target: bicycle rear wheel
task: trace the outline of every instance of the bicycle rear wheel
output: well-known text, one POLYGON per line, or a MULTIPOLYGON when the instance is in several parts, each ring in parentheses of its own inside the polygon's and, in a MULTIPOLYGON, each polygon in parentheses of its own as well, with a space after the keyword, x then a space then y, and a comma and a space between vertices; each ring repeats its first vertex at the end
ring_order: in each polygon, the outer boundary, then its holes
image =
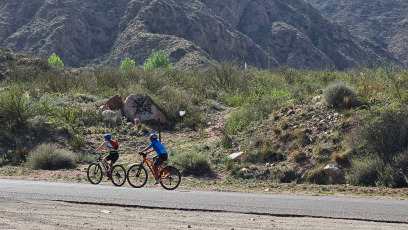
POLYGON ((148 175, 146 169, 141 164, 137 164, 130 167, 127 172, 127 179, 129 183, 132 187, 138 188, 143 187, 146 183, 148 179, 148 175))
POLYGON ((103 175, 102 169, 99 163, 93 163, 91 164, 90 164, 87 170, 87 177, 90 183, 94 184, 98 184, 101 182, 103 175))
POLYGON ((126 181, 126 172, 125 168, 121 165, 114 165, 110 173, 111 173, 110 176, 112 183, 116 186, 122 186, 126 181))
POLYGON ((179 185, 181 181, 181 175, 178 169, 172 166, 166 166, 160 173, 161 180, 160 183, 164 189, 171 190, 176 189, 179 185))

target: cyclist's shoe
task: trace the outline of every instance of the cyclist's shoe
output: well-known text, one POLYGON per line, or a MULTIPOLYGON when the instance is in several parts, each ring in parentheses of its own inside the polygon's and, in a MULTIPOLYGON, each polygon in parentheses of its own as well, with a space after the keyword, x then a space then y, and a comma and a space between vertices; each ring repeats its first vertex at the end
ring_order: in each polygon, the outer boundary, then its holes
POLYGON ((155 183, 153 184, 155 185, 159 184, 161 180, 160 179, 156 179, 155 183))
POLYGON ((111 169, 110 168, 105 171, 105 175, 106 175, 108 179, 110 179, 111 173, 111 169))

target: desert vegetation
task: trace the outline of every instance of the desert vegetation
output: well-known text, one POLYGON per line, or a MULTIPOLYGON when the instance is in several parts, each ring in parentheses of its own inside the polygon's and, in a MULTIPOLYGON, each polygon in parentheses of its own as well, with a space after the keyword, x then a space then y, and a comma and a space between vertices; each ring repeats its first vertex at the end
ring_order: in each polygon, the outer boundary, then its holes
MULTIPOLYGON (((129 58, 122 66, 101 69, 91 68, 71 69, 39 59, 17 58, 9 50, 3 50, 4 55, 8 57, 2 63, 2 71, 5 77, 0 84, 0 123, 2 130, 0 137, 2 145, 0 160, 1 166, 12 165, 42 169, 70 168, 89 161, 90 140, 107 132, 126 140, 143 142, 152 127, 143 126, 139 128, 124 120, 118 127, 103 120, 98 108, 114 95, 146 94, 166 113, 169 122, 163 129, 173 137, 171 142, 166 143, 170 151, 170 162, 180 168, 184 175, 212 179, 219 173, 226 175, 228 181, 269 181, 286 183, 347 184, 370 186, 403 187, 408 186, 408 118, 408 70, 390 66, 379 66, 375 68, 356 68, 343 71, 321 70, 299 70, 283 67, 267 70, 247 68, 229 63, 223 63, 199 69, 177 69, 168 65, 163 68, 156 68, 150 64, 154 55, 146 63, 149 67, 135 67, 129 58), (205 131, 214 115, 225 118, 219 138, 211 141, 205 131), (343 172, 335 177, 324 173, 324 167, 330 164, 334 165, 343 172), (239 158, 232 160, 228 154, 240 151, 244 152, 239 158), (193 133, 189 137, 175 134, 185 132, 193 133), (187 111, 183 117, 179 115, 179 111, 187 111)), ((123 152, 134 151, 125 145, 123 152)))

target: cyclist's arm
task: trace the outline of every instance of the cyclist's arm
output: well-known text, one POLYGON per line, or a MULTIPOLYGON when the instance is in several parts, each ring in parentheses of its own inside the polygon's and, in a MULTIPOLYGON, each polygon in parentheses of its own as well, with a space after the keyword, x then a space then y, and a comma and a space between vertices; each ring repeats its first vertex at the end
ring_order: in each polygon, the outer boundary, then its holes
POLYGON ((146 151, 151 148, 150 147, 150 146, 147 147, 143 149, 138 153, 141 153, 146 151))
POLYGON ((105 143, 104 141, 100 146, 96 148, 93 152, 96 152, 100 150, 100 149, 104 147, 105 143))

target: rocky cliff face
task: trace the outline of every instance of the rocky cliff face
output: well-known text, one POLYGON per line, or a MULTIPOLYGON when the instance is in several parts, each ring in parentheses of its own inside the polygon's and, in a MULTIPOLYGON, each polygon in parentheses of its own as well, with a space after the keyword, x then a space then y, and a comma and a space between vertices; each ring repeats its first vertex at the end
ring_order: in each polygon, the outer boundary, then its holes
POLYGON ((162 49, 174 64, 179 67, 208 65, 213 62, 233 61, 241 65, 246 64, 263 68, 285 65, 297 68, 323 68, 328 67, 342 69, 359 65, 383 61, 396 61, 388 53, 366 41, 359 40, 345 29, 324 19, 317 10, 301 0, 280 1, 276 0, 200 0, 73 0, 69 1, 55 0, 1 0, 0 5, 0 45, 35 56, 48 58, 52 53, 56 53, 67 66, 78 67, 93 64, 101 64, 118 66, 127 56, 140 65, 148 58, 152 51, 162 49))
POLYGON ((372 40, 391 53, 408 67, 408 49, 406 49, 408 42, 408 1, 404 0, 377 0, 365 1, 343 0, 306 0, 322 11, 325 16, 338 23, 344 26, 356 35, 372 40))

